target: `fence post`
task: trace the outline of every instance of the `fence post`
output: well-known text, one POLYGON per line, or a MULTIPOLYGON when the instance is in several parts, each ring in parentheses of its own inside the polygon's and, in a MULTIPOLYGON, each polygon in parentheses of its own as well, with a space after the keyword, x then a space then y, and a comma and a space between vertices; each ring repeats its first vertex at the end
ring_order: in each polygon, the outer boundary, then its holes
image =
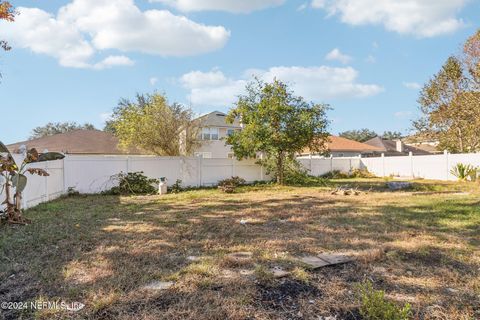
POLYGON ((127 173, 129 173, 131 169, 131 160, 130 156, 127 156, 127 173))
POLYGON ((197 165, 199 178, 199 186, 201 187, 203 183, 202 179, 203 163, 203 156, 199 156, 198 159, 197 165))
POLYGON ((67 188, 68 190, 67 183, 67 169, 66 171, 67 163, 67 155, 66 155, 63 160, 63 166, 62 170, 63 178, 63 183, 64 189, 63 187, 64 193, 67 193, 67 188))
POLYGON ((414 172, 413 156, 413 154, 410 150, 409 155, 410 163, 411 171, 410 169, 411 177, 413 178, 415 177, 414 172))
POLYGON ((382 164, 382 177, 385 177, 385 154, 383 153, 381 154, 382 164))
POLYGON ((310 152, 309 157, 309 172, 311 176, 312 174, 312 168, 313 164, 312 155, 310 152))
MULTIPOLYGON (((49 201, 49 192, 48 177, 46 176, 44 177, 45 181, 45 197, 46 201, 49 201)), ((48 161, 44 162, 45 164, 45 171, 49 172, 48 171, 48 161)))
POLYGON ((236 158, 232 157, 232 177, 236 176, 235 160, 235 159, 236 158))
POLYGON ((445 159, 446 167, 446 179, 448 182, 449 178, 449 157, 448 150, 444 150, 445 159))
POLYGON ((333 172, 333 155, 330 155, 330 172, 333 172))
POLYGON ((264 180, 264 176, 263 161, 263 153, 264 152, 260 153, 261 164, 260 165, 260 180, 262 181, 264 180))

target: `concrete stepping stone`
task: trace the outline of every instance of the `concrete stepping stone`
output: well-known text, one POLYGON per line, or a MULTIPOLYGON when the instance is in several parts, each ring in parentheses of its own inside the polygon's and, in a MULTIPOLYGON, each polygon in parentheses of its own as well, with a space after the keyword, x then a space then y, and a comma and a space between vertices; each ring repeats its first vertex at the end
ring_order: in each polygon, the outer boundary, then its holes
POLYGON ((166 290, 170 288, 174 285, 174 282, 169 281, 165 282, 159 281, 152 281, 152 282, 142 287, 142 289, 147 290, 155 290, 153 291, 162 290, 166 290))
POLYGON ((297 259, 307 265, 311 269, 315 269, 331 265, 341 264, 350 262, 354 260, 352 257, 342 254, 321 254, 317 256, 307 256, 297 259))

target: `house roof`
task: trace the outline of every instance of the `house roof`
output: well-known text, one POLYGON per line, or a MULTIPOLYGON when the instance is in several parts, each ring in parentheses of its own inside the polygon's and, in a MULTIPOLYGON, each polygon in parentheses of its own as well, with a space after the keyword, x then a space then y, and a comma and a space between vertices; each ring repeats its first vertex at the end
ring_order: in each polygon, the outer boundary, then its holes
POLYGON ((140 154, 142 153, 134 149, 127 151, 121 150, 118 146, 119 140, 112 134, 107 132, 96 130, 75 130, 68 132, 20 142, 13 144, 7 145, 7 148, 13 153, 17 152, 22 145, 25 145, 29 148, 34 148, 41 152, 47 150, 50 152, 58 152, 72 154, 109 154, 113 155, 118 154, 140 154))
POLYGON ((336 136, 329 136, 329 142, 327 142, 328 150, 337 152, 342 151, 367 152, 379 151, 377 147, 369 145, 345 138, 336 136))
MULTIPOLYGON (((352 152, 367 153, 371 153, 380 151, 379 149, 373 146, 368 145, 352 140, 341 137, 335 136, 330 136, 326 144, 327 147, 330 152, 352 152)), ((301 153, 309 154, 310 150, 307 148, 301 153)))
POLYGON ((365 142, 365 144, 376 147, 381 150, 379 152, 394 154, 402 155, 403 154, 407 154, 411 152, 415 155, 426 155, 430 154, 430 152, 423 150, 419 148, 408 145, 405 145, 402 141, 403 147, 403 152, 397 151, 397 141, 391 140, 387 140, 377 136, 377 137, 371 139, 365 142))
POLYGON ((222 112, 218 111, 213 111, 194 120, 201 122, 200 123, 200 125, 204 127, 214 127, 237 128, 241 128, 240 121, 237 119, 234 120, 233 124, 227 123, 226 120, 226 114, 222 112))

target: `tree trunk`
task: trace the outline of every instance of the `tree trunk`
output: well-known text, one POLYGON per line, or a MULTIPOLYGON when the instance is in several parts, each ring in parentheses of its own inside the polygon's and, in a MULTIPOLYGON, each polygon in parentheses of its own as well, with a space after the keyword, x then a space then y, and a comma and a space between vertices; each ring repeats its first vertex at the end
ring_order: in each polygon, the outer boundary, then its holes
POLYGON ((279 185, 283 185, 284 183, 284 156, 283 152, 280 152, 277 156, 277 182, 279 185))

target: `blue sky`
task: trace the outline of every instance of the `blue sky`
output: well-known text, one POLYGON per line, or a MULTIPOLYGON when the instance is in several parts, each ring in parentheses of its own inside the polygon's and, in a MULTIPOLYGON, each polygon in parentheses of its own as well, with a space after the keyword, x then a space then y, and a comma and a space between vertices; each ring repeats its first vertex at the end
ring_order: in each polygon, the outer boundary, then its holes
POLYGON ((377 131, 396 130, 407 132, 411 119, 416 117, 419 87, 436 73, 449 55, 458 52, 465 39, 479 28, 480 2, 471 0, 313 0, 308 1, 282 0, 157 0, 153 1, 127 0, 76 0, 22 1, 11 1, 21 11, 15 23, 0 22, 0 39, 8 39, 15 49, 7 53, 0 53, 0 71, 4 74, 0 86, 0 109, 2 116, 0 140, 10 143, 26 139, 33 128, 51 121, 90 122, 102 129, 104 119, 121 98, 133 98, 136 93, 165 92, 170 100, 188 104, 199 114, 214 110, 227 111, 253 74, 267 80, 277 77, 290 83, 297 93, 312 101, 328 103, 335 109, 329 113, 332 133, 366 127, 377 131))

